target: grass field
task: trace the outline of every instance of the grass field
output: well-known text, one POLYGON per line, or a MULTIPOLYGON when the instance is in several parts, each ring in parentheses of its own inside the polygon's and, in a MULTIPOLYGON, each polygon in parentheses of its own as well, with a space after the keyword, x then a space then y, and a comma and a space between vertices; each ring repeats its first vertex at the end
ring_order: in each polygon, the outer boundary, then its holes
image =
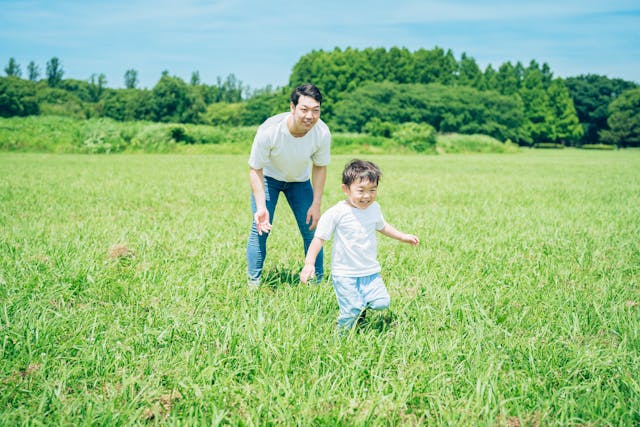
MULTIPOLYGON (((334 335, 337 306, 331 285, 304 286, 295 280, 304 260, 295 225, 284 202, 277 210, 265 275, 267 286, 254 293, 246 292, 244 249, 250 222, 246 156, 234 155, 92 155, 0 154, 0 425, 129 425, 159 423, 174 425, 475 425, 522 426, 573 425, 640 425, 640 151, 591 152, 567 149, 560 151, 528 151, 511 155, 367 156, 383 169, 379 199, 387 220, 402 230, 420 235, 421 246, 414 248, 380 236, 379 256, 392 300, 390 311, 372 316, 362 330, 342 339, 334 335)), ((341 199, 338 176, 348 156, 333 156, 322 210, 341 199)))

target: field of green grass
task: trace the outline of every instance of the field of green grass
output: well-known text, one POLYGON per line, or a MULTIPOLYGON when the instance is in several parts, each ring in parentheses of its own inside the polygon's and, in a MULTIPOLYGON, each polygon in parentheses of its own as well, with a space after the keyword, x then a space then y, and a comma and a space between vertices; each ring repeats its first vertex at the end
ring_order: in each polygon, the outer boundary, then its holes
MULTIPOLYGON (((246 290, 244 250, 250 221, 246 155, 75 155, 0 153, 0 425, 131 425, 157 423, 175 425, 361 425, 632 426, 640 423, 640 151, 565 151, 525 151, 511 155, 367 156, 384 170, 378 197, 387 220, 402 230, 419 235, 422 244, 416 248, 379 236, 379 258, 392 300, 390 311, 372 314, 361 330, 341 339, 333 333, 338 307, 330 284, 300 285, 296 277, 303 263, 302 244, 285 202, 278 207, 270 241, 263 288, 252 294, 246 290)), ((330 164, 323 210, 342 198, 338 177, 349 156, 339 155, 330 164)))

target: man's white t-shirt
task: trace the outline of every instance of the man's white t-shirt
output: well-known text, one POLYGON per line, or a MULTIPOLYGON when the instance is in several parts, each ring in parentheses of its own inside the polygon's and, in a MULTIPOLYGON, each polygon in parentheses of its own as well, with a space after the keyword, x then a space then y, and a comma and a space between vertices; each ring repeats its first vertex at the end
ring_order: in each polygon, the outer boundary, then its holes
POLYGON ((320 118, 316 123, 304 136, 296 138, 290 132, 287 125, 287 121, 291 113, 287 112, 270 117, 258 129, 254 139, 248 164, 253 169, 263 169, 264 175, 285 182, 303 182, 310 179, 310 160, 317 166, 327 166, 330 161, 330 149, 331 135, 328 127, 320 118))
POLYGON ((332 274, 337 276, 358 277, 366 276, 380 272, 381 268, 377 258, 377 241, 376 232, 384 228, 385 222, 378 202, 374 202, 365 210, 353 207, 346 201, 341 201, 325 212, 321 217, 316 229, 315 236, 326 241, 334 237, 332 252, 332 274))

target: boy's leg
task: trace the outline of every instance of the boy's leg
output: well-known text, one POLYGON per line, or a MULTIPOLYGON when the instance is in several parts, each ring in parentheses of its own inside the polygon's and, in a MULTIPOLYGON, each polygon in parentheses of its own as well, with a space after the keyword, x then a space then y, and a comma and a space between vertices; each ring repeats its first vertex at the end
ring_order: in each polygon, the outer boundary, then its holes
POLYGON ((382 310, 388 308, 390 304, 390 297, 384 283, 382 278, 378 272, 376 274, 362 278, 361 277, 360 288, 367 308, 370 308, 374 310, 382 310))
MULTIPOLYGON (((269 233, 258 234, 256 225, 253 216, 256 211, 256 203, 253 195, 251 192, 252 224, 247 244, 247 249, 246 253, 247 259, 247 271, 249 282, 255 285, 259 284, 260 279, 264 263, 267 253, 266 243, 269 233)), ((273 224, 275 210, 279 195, 279 181, 265 177, 265 190, 266 206, 269 213, 271 223, 273 224)))
MULTIPOLYGON (((316 230, 309 230, 310 224, 306 223, 307 212, 313 201, 313 190, 310 181, 302 182, 287 183, 285 187, 284 193, 290 206, 297 223, 298 227, 303 239, 305 257, 316 230)), ((321 281, 324 274, 323 249, 321 249, 315 261, 315 272, 317 281, 321 281)))
POLYGON ((352 277, 332 276, 332 281, 339 307, 339 315, 337 323, 338 329, 342 331, 346 331, 352 328, 365 308, 365 304, 359 291, 357 285, 358 278, 352 277))

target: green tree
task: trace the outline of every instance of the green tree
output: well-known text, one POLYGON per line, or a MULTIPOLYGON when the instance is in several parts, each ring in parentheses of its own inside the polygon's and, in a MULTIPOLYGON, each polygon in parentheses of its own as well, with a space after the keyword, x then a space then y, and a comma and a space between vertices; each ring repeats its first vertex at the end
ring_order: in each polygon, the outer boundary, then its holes
POLYGON ((59 85, 62 80, 64 73, 63 69, 58 58, 54 57, 47 62, 46 66, 47 82, 50 87, 55 87, 59 85))
POLYGON ((583 135, 579 142, 581 144, 595 144, 600 142, 600 136, 601 132, 609 128, 607 122, 609 115, 609 106, 612 101, 625 91, 639 86, 636 83, 619 79, 613 79, 599 75, 589 74, 567 78, 565 82, 574 103, 578 118, 583 128, 583 135))
POLYGON ((138 72, 134 69, 127 69, 124 75, 124 80, 125 88, 128 89, 135 89, 138 83, 138 72))
POLYGON ((0 77, 0 117, 25 116, 39 114, 39 105, 35 96, 35 85, 31 82, 22 80, 17 77, 13 76, 11 77, 0 77))
POLYGON ((11 57, 7 65, 4 69, 5 72, 8 77, 16 77, 20 78, 22 74, 20 65, 19 65, 13 57, 11 57))
POLYGON ((201 119, 200 115, 205 112, 206 108, 203 101, 192 93, 186 83, 178 77, 168 75, 163 73, 161 79, 154 87, 152 91, 152 102, 156 121, 167 122, 175 122, 200 123, 201 119))
POLYGON ((609 109, 610 115, 608 121, 610 129, 601 131, 601 137, 604 142, 617 145, 620 147, 640 147, 640 88, 636 88, 625 91, 610 104, 609 109))
POLYGON ((107 84, 107 82, 105 74, 101 73, 96 78, 96 74, 92 74, 89 80, 89 90, 91 101, 95 102, 99 101, 99 100, 102 95, 107 84))
POLYGON ((28 79, 33 82, 35 82, 39 79, 40 75, 40 69, 38 65, 33 61, 30 61, 27 68, 28 72, 28 79))
POLYGON ((468 56, 463 52, 458 66, 457 81, 458 85, 464 85, 476 88, 483 88, 483 74, 473 57, 468 56))
POLYGON ((560 79, 554 79, 551 83, 547 92, 553 117, 553 122, 555 142, 565 145, 573 145, 580 140, 583 134, 583 130, 576 113, 574 105, 564 81, 560 79))
POLYGON ((518 141, 521 143, 534 144, 540 142, 551 142, 555 141, 556 137, 553 124, 554 118, 554 113, 551 108, 549 98, 545 88, 545 76, 535 61, 531 61, 530 66, 525 70, 525 74, 521 89, 518 92, 524 103, 525 120, 524 131, 524 140, 518 141))
POLYGON ((350 96, 336 103, 335 108, 336 113, 332 123, 336 125, 336 129, 354 132, 361 132, 377 121, 398 124, 409 122, 430 124, 438 131, 445 132, 486 133, 497 138, 519 140, 524 119, 522 101, 516 96, 503 96, 494 91, 480 91, 470 87, 456 87, 439 84, 399 84, 388 82, 365 84, 350 93, 350 96))
POLYGON ((236 78, 235 74, 231 74, 226 77, 223 83, 218 79, 218 84, 220 88, 222 97, 221 101, 226 102, 238 102, 242 100, 243 88, 242 82, 236 78))
POLYGON ((483 84, 482 89, 493 90, 498 90, 497 77, 497 72, 490 63, 485 69, 483 75, 483 84))
POLYGON ((192 86, 197 86, 201 84, 200 76, 199 71, 193 71, 191 75, 190 84, 192 86))
POLYGON ((155 114, 152 96, 152 92, 146 89, 107 89, 101 100, 103 115, 121 121, 148 120, 150 121, 155 120, 155 114))
POLYGON ((504 62, 498 69, 493 80, 493 85, 487 88, 496 90, 504 95, 512 95, 518 92, 520 88, 521 82, 518 69, 509 62, 504 62))
POLYGON ((269 117, 274 114, 288 110, 289 100, 290 94, 287 88, 283 88, 278 91, 265 91, 249 99, 244 103, 244 107, 240 112, 240 125, 251 126, 260 124, 269 117))

